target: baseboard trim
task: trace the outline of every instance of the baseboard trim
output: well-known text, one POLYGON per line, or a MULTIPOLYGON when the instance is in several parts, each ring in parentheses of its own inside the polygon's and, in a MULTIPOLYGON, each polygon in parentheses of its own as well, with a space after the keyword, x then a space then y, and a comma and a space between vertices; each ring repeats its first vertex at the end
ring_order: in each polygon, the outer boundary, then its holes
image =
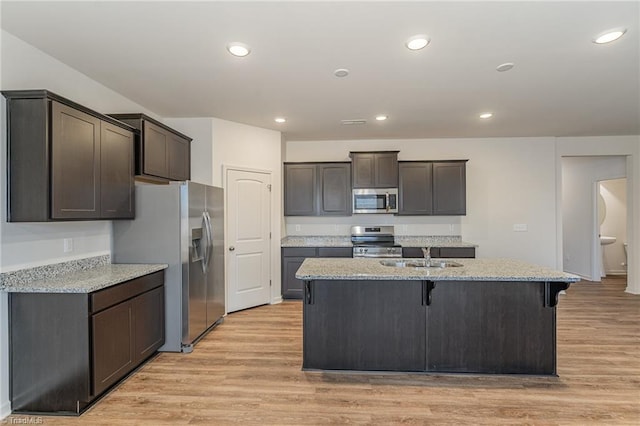
POLYGON ((282 296, 277 296, 279 297, 272 298, 271 304, 278 304, 283 302, 282 296))
POLYGON ((5 418, 9 416, 11 413, 11 404, 9 400, 5 400, 7 401, 3 401, 0 405, 0 421, 5 418))

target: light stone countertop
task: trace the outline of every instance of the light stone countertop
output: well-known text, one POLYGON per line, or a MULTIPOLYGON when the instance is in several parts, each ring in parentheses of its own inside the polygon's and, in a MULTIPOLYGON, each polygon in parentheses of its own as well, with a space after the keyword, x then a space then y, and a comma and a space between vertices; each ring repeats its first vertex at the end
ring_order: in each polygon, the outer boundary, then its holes
POLYGON ((439 268, 418 268, 382 266, 379 262, 383 259, 360 258, 307 258, 297 272, 295 277, 302 280, 420 280, 443 281, 522 281, 536 282, 541 281, 574 282, 581 280, 578 276, 521 261, 510 259, 448 259, 462 264, 462 267, 439 268))
POLYGON ((161 270, 165 269, 169 266, 165 264, 107 264, 88 269, 69 272, 52 277, 19 282, 5 283, 0 289, 5 292, 24 293, 89 293, 161 270))
POLYGON ((288 236, 281 239, 281 247, 352 247, 351 239, 350 236, 288 236))
MULTIPOLYGON (((460 236, 395 236, 395 243, 399 244, 403 247, 477 247, 477 245, 471 243, 463 242, 460 236)), ((351 236, 288 236, 281 239, 281 247, 352 247, 351 236)))

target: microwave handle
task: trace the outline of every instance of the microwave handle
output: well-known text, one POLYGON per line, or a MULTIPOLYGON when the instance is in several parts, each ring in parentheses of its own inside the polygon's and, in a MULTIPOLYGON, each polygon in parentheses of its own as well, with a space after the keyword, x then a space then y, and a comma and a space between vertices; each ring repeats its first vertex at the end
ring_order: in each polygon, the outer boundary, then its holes
POLYGON ((388 192, 386 192, 385 195, 385 201, 386 211, 389 212, 390 210, 389 197, 390 197, 388 192))

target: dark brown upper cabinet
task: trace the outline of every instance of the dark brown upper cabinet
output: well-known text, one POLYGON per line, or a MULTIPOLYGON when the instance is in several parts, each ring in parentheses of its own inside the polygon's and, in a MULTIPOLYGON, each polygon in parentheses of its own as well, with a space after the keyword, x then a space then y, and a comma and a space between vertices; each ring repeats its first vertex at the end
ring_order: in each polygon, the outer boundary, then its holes
POLYGON ((394 188, 398 187, 398 162, 397 157, 399 151, 383 151, 379 152, 351 152, 353 176, 352 188, 394 188))
POLYGON ((143 179, 161 182, 172 180, 190 180, 190 148, 191 138, 142 113, 133 114, 110 114, 110 116, 126 123, 139 130, 140 134, 135 143, 135 172, 137 176, 143 179))
POLYGON ((34 222, 76 220, 125 219, 134 218, 134 128, 45 90, 2 91, 7 100, 8 146, 7 166, 8 180, 8 208, 7 221, 12 222, 34 222))
POLYGON ((352 211, 351 202, 351 163, 284 163, 284 212, 285 216, 350 216, 352 211))
POLYGON ((415 161, 399 162, 399 199, 398 206, 400 215, 466 215, 466 160, 456 160, 454 161, 415 161))

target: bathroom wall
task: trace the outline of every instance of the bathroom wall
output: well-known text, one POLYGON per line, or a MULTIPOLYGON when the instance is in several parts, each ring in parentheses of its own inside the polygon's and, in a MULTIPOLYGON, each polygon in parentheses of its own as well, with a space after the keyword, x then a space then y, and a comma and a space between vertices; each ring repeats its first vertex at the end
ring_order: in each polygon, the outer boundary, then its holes
POLYGON ((606 214, 603 222, 600 227, 600 234, 603 235, 616 237, 616 242, 609 245, 603 246, 604 258, 604 270, 607 275, 626 273, 626 262, 623 243, 626 242, 627 234, 627 184, 626 179, 615 179, 600 181, 600 193, 604 200, 606 207, 606 214))

